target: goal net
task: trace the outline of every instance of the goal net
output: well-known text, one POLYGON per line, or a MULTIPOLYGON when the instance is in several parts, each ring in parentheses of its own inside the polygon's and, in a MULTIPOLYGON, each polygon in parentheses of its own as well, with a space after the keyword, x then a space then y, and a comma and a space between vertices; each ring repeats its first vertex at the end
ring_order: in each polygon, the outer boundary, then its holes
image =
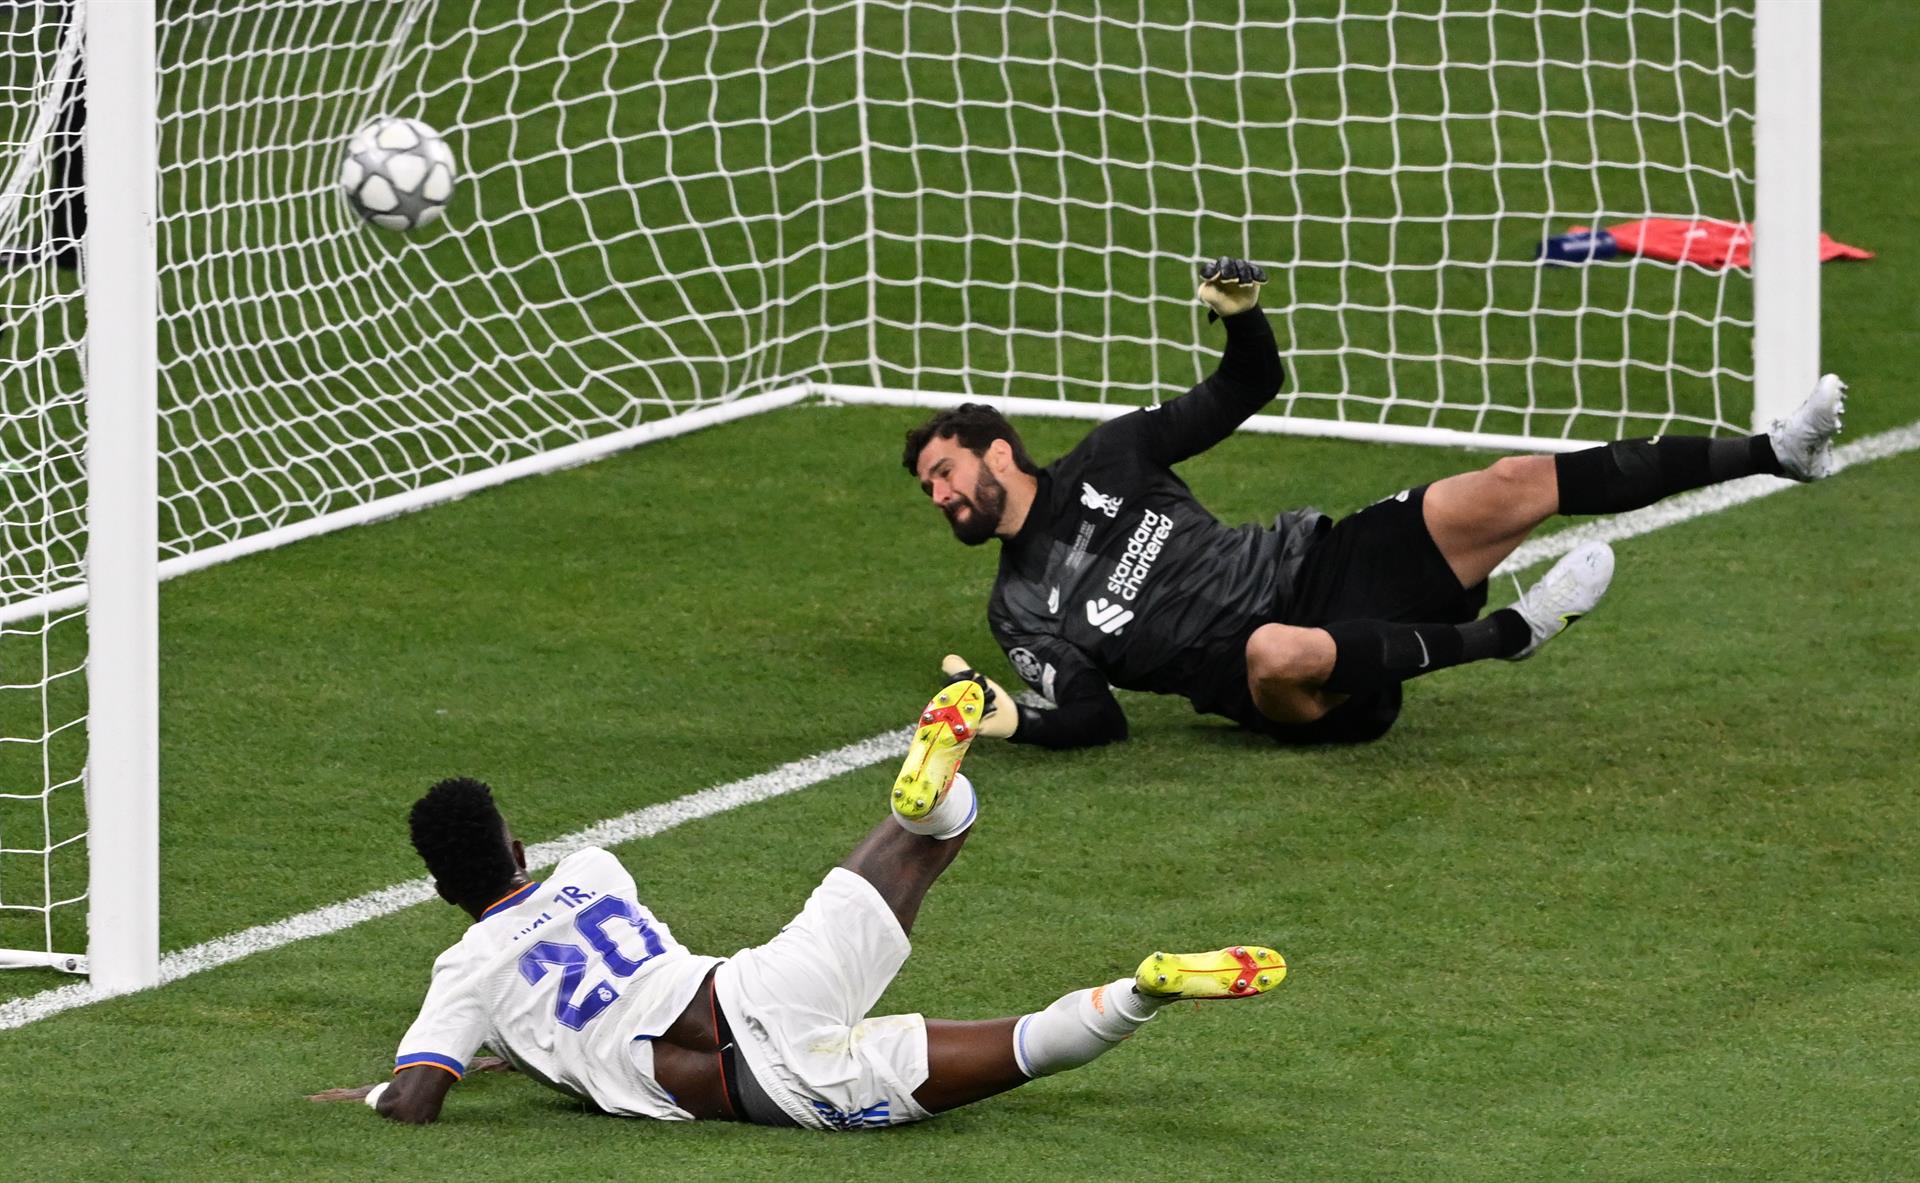
MULTIPOLYGON (((83 375, 84 317, 78 260, 78 177, 65 167, 80 135, 76 106, 82 82, 78 39, 62 5, 21 3, 0 10, 0 183, 0 449, 0 604, 30 604, 83 583, 85 485, 82 462, 85 386, 83 375)), ((0 965, 74 965, 85 947, 83 903, 87 884, 83 779, 86 760, 85 614, 77 605, 10 617, 0 624, 0 965)))
MULTIPOLYGON (((1754 218, 1754 17, 1744 4, 1706 0, 1299 0, 1295 3, 901 0, 478 0, 166 0, 158 6, 159 520, 163 572, 174 572, 809 393, 891 401, 1019 397, 1081 415, 1172 397, 1210 370, 1219 343, 1193 299, 1196 263, 1215 254, 1248 255, 1273 273, 1266 297, 1292 376, 1265 424, 1324 434, 1485 442, 1523 437, 1545 446, 1670 430, 1743 431, 1753 415, 1754 299, 1749 272, 1630 260, 1543 268, 1534 249, 1567 228, 1656 217, 1754 218), (347 138, 380 113, 425 119, 459 155, 460 182, 446 218, 411 236, 360 225, 334 184, 347 138)), ((68 808, 84 762, 82 529, 81 276, 109 283, 113 261, 18 257, 6 272, 4 515, 0 833, 0 943, 50 956, 79 946, 83 817, 68 808)), ((74 126, 77 0, 14 4, 2 24, 0 246, 38 247, 58 239, 74 126)))

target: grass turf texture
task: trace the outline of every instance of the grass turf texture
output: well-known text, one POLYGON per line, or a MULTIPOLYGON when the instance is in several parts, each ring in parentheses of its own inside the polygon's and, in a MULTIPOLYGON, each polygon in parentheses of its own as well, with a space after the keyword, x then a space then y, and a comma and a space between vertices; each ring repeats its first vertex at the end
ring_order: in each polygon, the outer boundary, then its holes
MULTIPOLYGON (((1127 970, 1149 948, 1261 939, 1289 954, 1294 977, 1273 999, 1171 1013, 1097 1065, 907 1131, 853 1141, 730 1127, 663 1128, 592 1117, 527 1082, 485 1078, 457 1089, 441 1129, 392 1129, 355 1107, 313 1109, 301 1093, 375 1078, 417 1003, 431 956, 459 933, 457 914, 434 905, 0 1036, 8 1118, 0 1150, 58 1158, 76 1177, 357 1177, 398 1172, 890 1177, 1112 1176, 1169 1160, 1339 1178, 1897 1178, 1920 1159, 1905 1100, 1915 1045, 1911 756, 1916 632, 1907 613, 1920 547, 1905 529, 1920 462, 1912 455, 1628 544, 1609 604, 1532 664, 1456 670, 1413 687, 1407 717, 1386 743, 1351 752, 1287 753, 1199 720, 1177 702, 1127 697, 1137 738, 1120 749, 1060 756, 996 747, 970 763, 985 795, 979 834, 923 912, 916 953, 882 1007, 964 1017, 1014 1012, 1127 970)), ((893 461, 907 412, 804 410, 750 422, 187 578, 165 589, 164 947, 179 947, 418 874, 401 827, 405 805, 428 779, 454 771, 494 778, 522 834, 537 839, 906 722, 944 648, 992 658, 981 614, 991 557, 954 546, 893 461)), ((1857 382, 1853 435, 1910 420, 1916 258, 1903 233, 1915 150, 1882 106, 1915 37, 1899 6, 1832 5, 1828 17, 1828 228, 1883 252, 1874 265, 1826 269, 1828 362, 1857 382)), ((885 767, 623 848, 649 902, 696 949, 724 952, 769 935, 884 807, 885 767)), ((1336 511, 1475 462, 1462 453, 1245 438, 1187 467, 1196 490, 1229 521, 1306 499, 1336 511)), ((1081 428, 1034 424, 1036 452, 1058 453, 1081 428)), ((20 972, 0 987, 21 994, 67 979, 20 972)))
MULTIPOLYGON (((581 1174, 897 1175, 935 1152, 949 1177, 1011 1177, 1049 1161, 1097 1178, 1156 1154, 1346 1177, 1706 1177, 1783 1178, 1816 1161, 1847 1178, 1897 1175, 1914 1145, 1897 1134, 1916 1021, 1908 755, 1915 634, 1895 594, 1920 570, 1920 546, 1888 532, 1920 467, 1906 456, 1810 489, 1629 543, 1611 602, 1532 664, 1458 670, 1415 686, 1406 720, 1387 742, 1355 751, 1286 752, 1199 719, 1176 702, 1128 696, 1137 736, 1127 746, 1066 756, 988 747, 969 764, 985 795, 979 831, 922 916, 916 953, 882 1007, 972 1018, 1020 1010, 1125 970, 1148 948, 1260 939, 1289 953, 1294 978, 1269 1000, 1172 1012, 1098 1064, 909 1132, 854 1142, 726 1127, 670 1129, 589 1117, 528 1082, 487 1079, 457 1088, 442 1129, 401 1131, 353 1107, 313 1109, 302 1092, 376 1077, 459 918, 434 905, 0 1036, 0 1064, 18 1099, 5 1141, 57 1146, 81 1174, 300 1176, 537 1167, 581 1174)), ((417 874, 401 828, 405 803, 432 776, 469 771, 494 778, 521 834, 536 839, 901 723, 944 644, 987 654, 979 602, 989 553, 955 547, 886 454, 905 412, 819 409, 764 418, 210 572, 168 586, 166 946, 175 947, 417 874), (804 525, 780 511, 805 498, 804 525)), ((693 947, 724 952, 768 936, 883 808, 888 769, 878 768, 624 848, 647 899, 693 947)), ((1311 492, 1331 509, 1458 466, 1458 454, 1242 438, 1193 466, 1194 486, 1232 519, 1311 492)), ((1032 432, 1043 454, 1067 445, 1075 427, 1050 422, 1032 432)))

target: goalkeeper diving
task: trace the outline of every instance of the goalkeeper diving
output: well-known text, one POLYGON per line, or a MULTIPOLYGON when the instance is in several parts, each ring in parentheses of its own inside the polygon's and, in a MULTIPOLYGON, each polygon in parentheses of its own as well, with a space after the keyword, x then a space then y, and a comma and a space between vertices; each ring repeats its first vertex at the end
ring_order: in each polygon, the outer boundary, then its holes
POLYGON ((1128 722, 1110 687, 1179 695, 1195 707, 1288 743, 1365 742, 1385 734, 1400 714, 1404 682, 1468 662, 1529 657, 1597 605, 1614 575, 1614 554, 1603 541, 1577 546, 1509 606, 1484 615, 1490 573, 1538 527, 1554 515, 1612 514, 1637 509, 1684 491, 1759 473, 1812 482, 1831 473, 1846 387, 1828 374, 1799 408, 1763 433, 1737 439, 1675 436, 1625 440, 1567 454, 1507 456, 1484 468, 1403 490, 1337 521, 1311 507, 1283 511, 1268 525, 1224 526, 1195 498, 1174 467, 1220 442, 1278 394, 1285 374, 1273 334, 1257 299, 1267 273, 1241 258, 1219 258, 1201 268, 1198 297, 1225 326, 1226 349, 1216 370, 1182 397, 1101 423, 1063 457, 1044 467, 1033 462, 1013 425, 989 405, 967 404, 936 414, 907 434, 903 463, 964 544, 1002 543, 988 611, 989 625, 1019 676, 1053 706, 1022 705, 955 655, 943 664, 947 676, 977 679, 990 694, 982 734, 1060 749, 1124 740, 1128 722))

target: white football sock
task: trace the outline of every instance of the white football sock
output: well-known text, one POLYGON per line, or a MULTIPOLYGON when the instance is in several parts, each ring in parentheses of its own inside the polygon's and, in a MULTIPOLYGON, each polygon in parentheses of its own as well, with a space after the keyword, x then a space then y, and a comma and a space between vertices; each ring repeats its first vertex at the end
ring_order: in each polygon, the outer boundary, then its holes
POLYGON ((1104 986, 1076 991, 1060 998, 1044 1010, 1020 1018, 1014 1032, 1014 1051, 1019 1068, 1030 1077, 1044 1076, 1085 1065, 1130 1036, 1157 1011, 1159 1002, 1136 994, 1132 977, 1127 977, 1104 986))
POLYGON ((931 836, 943 840, 955 838, 966 831, 973 823, 977 815, 977 798, 970 781, 963 773, 956 772, 945 798, 926 816, 918 820, 910 820, 894 812, 894 820, 902 827, 912 833, 931 836))

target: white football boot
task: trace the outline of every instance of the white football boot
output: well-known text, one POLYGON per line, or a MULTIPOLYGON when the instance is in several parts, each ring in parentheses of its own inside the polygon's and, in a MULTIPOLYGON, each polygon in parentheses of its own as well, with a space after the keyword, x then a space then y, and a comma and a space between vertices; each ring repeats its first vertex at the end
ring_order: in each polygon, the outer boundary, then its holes
POLYGON ((1613 550, 1605 541, 1582 544, 1566 555, 1512 605, 1529 627, 1532 635, 1528 645, 1507 659, 1517 661, 1531 657, 1548 640, 1560 633, 1595 607, 1609 586, 1615 567, 1613 550))
POLYGON ((1809 482, 1829 476, 1833 470, 1833 438, 1840 430, 1844 413, 1846 385, 1835 374, 1827 374, 1820 379, 1811 395, 1787 417, 1772 421, 1767 435, 1786 476, 1799 482, 1809 482))

